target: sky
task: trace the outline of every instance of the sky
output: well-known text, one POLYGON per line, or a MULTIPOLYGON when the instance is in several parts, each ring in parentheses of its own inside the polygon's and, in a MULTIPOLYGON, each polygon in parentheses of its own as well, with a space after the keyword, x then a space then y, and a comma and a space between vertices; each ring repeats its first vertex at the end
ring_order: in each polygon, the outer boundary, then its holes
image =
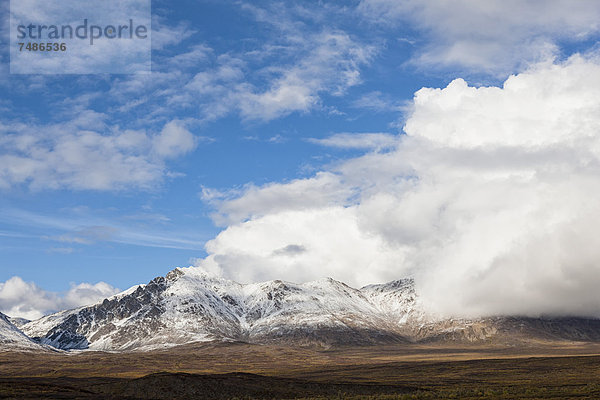
POLYGON ((0 312, 32 319, 51 312, 90 303, 189 264, 243 283, 275 279, 303 282, 328 276, 356 287, 413 276, 426 306, 443 315, 475 316, 505 314, 599 316, 600 237, 596 234, 600 213, 600 75, 600 2, 580 0, 401 1, 393 0, 317 1, 152 1, 152 73, 10 74, 8 1, 1 0, 0 101, 0 312))

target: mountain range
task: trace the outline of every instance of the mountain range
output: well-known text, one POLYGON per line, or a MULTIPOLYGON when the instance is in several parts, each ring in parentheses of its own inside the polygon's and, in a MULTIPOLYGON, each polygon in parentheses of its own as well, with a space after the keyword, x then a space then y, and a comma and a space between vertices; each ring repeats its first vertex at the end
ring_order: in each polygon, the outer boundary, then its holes
POLYGON ((356 289, 330 278, 301 284, 277 280, 250 284, 241 284, 208 274, 200 269, 191 267, 176 269, 143 285, 136 286, 93 305, 60 312, 32 321, 17 321, 19 329, 5 316, 0 316, 0 343, 5 347, 24 349, 54 348, 61 350, 84 349, 110 351, 144 351, 197 342, 220 341, 287 344, 297 346, 317 346, 321 347, 402 343, 431 343, 440 342, 516 344, 542 340, 551 341, 600 341, 600 320, 581 318, 548 318, 502 317, 471 319, 448 319, 434 318, 426 313, 421 305, 412 278, 356 289))

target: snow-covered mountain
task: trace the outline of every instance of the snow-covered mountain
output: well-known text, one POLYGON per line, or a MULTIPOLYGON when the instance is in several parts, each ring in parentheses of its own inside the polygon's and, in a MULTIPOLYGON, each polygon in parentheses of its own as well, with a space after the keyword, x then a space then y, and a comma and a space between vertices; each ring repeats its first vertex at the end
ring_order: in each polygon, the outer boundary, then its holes
POLYGON ((279 280, 245 285, 210 275, 197 268, 190 267, 171 271, 166 277, 158 277, 147 284, 135 287, 92 306, 56 313, 24 325, 23 331, 41 343, 64 349, 80 349, 115 350, 146 349, 206 340, 239 340, 255 342, 286 341, 297 344, 319 343, 324 344, 344 343, 349 344, 404 340, 397 332, 398 323, 408 321, 414 313, 416 298, 411 280, 369 286, 359 291, 333 279, 324 279, 303 284, 295 284, 279 280))
POLYGON ((412 278, 355 289, 332 279, 323 279, 301 285, 277 280, 245 285, 210 275, 197 268, 189 267, 175 270, 144 285, 137 286, 94 305, 56 313, 23 325, 22 330, 39 343, 62 349, 129 350, 146 350, 200 341, 218 340, 263 343, 286 343, 296 345, 357 345, 399 342, 429 342, 436 341, 502 343, 531 339, 600 341, 600 320, 578 319, 489 318, 473 320, 433 318, 422 311, 412 278))
POLYGON ((18 328, 12 323, 6 315, 0 313, 0 351, 30 350, 33 351, 38 350, 42 350, 41 346, 33 341, 28 337, 18 328))
POLYGON ((7 316, 9 322, 13 324, 15 326, 20 329, 22 326, 30 322, 31 322, 31 320, 19 317, 13 317, 7 316))

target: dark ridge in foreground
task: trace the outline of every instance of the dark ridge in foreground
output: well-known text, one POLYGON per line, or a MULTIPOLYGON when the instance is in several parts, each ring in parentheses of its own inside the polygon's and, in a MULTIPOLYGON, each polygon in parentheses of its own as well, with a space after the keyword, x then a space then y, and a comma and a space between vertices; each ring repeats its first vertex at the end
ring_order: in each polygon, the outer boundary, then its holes
POLYGON ((362 384, 352 383, 329 383, 310 381, 300 379, 271 377, 242 372, 223 374, 200 375, 183 373, 170 373, 162 372, 135 379, 96 378, 89 379, 45 378, 22 378, 14 379, 0 378, 0 398, 35 398, 39 399, 50 398, 73 399, 175 399, 207 399, 222 400, 242 398, 261 399, 290 399, 315 397, 324 398, 345 398, 353 396, 395 395, 414 392, 419 388, 400 385, 362 384))

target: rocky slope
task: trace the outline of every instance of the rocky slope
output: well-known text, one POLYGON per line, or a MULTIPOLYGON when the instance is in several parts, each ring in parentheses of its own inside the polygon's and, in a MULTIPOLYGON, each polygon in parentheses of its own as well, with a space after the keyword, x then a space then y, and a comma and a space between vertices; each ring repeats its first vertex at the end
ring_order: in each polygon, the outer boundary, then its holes
POLYGON ((42 350, 43 348, 38 344, 33 341, 14 325, 10 321, 6 315, 0 313, 0 351, 9 351, 22 350, 29 351, 42 350))

